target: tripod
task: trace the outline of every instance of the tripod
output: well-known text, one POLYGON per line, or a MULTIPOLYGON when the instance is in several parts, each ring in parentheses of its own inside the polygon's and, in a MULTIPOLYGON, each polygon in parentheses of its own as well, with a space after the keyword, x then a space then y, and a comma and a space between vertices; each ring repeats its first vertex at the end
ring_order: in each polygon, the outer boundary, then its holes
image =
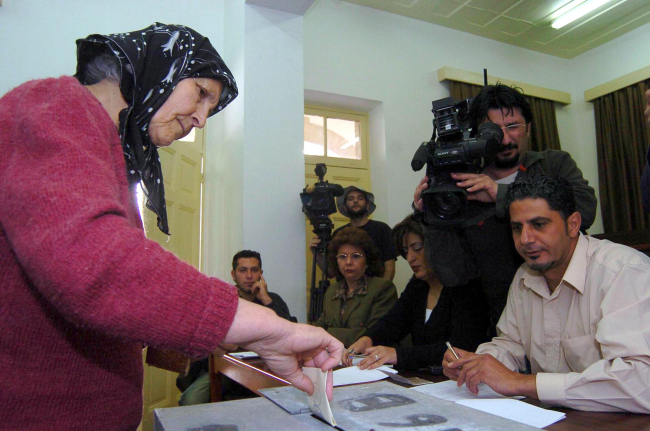
POLYGON ((327 276, 328 252, 328 246, 331 236, 333 225, 330 219, 326 218, 325 220, 315 220, 310 223, 314 226, 314 233, 322 240, 313 251, 312 273, 310 291, 310 301, 308 319, 311 324, 317 321, 321 314, 323 309, 323 301, 325 293, 330 284, 327 276), (319 255, 322 255, 325 263, 325 268, 322 272, 321 279, 316 285, 316 271, 319 255))

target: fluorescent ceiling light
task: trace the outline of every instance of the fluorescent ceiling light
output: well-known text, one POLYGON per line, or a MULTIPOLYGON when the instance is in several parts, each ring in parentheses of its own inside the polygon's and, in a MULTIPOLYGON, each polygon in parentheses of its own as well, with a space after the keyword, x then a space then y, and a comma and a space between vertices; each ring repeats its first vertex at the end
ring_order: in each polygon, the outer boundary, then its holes
POLYGON ((584 2, 564 13, 558 18, 552 22, 551 26, 556 29, 559 29, 585 15, 599 7, 609 2, 611 0, 589 0, 584 2))

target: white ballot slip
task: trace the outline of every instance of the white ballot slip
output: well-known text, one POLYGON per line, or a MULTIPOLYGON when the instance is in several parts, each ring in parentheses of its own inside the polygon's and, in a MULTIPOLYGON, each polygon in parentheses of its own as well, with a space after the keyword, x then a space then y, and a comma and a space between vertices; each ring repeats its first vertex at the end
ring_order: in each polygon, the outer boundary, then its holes
MULTIPOLYGON (((452 380, 445 381, 433 384, 416 387, 413 390, 450 401, 456 402, 461 400, 488 399, 498 399, 507 398, 494 391, 488 386, 483 383, 478 384, 479 394, 477 395, 472 394, 466 386, 457 387, 457 382, 452 380)), ((520 399, 525 398, 522 396, 511 397, 513 398, 520 399)))
POLYGON ((337 426, 336 422, 333 416, 332 412, 326 392, 326 388, 327 372, 323 372, 320 368, 310 367, 303 367, 303 372, 312 382, 314 387, 314 391, 312 395, 308 397, 308 404, 312 413, 324 420, 332 426, 337 426))
POLYGON ((366 369, 362 370, 355 366, 347 367, 336 370, 333 374, 334 384, 335 387, 362 383, 366 383, 381 380, 389 377, 380 370, 383 370, 389 372, 395 372, 394 370, 383 366, 373 370, 366 369))

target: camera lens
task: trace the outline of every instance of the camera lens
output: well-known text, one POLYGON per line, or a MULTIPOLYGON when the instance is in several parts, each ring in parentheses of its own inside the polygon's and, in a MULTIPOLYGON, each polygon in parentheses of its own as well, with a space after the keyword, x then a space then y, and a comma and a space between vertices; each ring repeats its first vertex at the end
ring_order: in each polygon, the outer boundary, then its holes
POLYGON ((457 193, 449 192, 435 193, 432 200, 432 212, 438 217, 442 219, 449 219, 457 216, 463 205, 460 197, 457 193))

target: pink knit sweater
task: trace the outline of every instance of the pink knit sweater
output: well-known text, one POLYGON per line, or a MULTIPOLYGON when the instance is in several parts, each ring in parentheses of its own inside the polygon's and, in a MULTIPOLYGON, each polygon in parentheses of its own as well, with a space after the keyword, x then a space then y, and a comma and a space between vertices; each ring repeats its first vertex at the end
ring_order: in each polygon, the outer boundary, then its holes
POLYGON ((205 276, 144 237, 135 200, 126 182, 124 157, 115 125, 91 93, 71 77, 26 82, 0 98, 0 297, 0 429, 39 430, 129 430, 137 428, 142 411, 142 344, 177 350, 196 357, 208 355, 224 337, 233 320, 237 305, 237 292, 227 283, 205 276))

